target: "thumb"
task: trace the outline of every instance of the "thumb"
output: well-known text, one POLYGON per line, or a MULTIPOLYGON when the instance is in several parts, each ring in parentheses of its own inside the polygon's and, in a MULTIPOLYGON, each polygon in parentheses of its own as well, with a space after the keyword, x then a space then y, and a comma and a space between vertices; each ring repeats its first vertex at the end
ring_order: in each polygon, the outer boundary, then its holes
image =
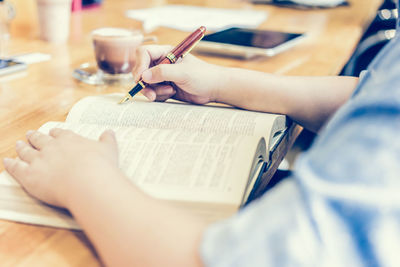
POLYGON ((107 144, 115 148, 117 148, 117 143, 114 131, 111 130, 107 130, 103 132, 99 138, 99 141, 103 143, 107 144))
POLYGON ((142 77, 143 81, 150 84, 159 83, 166 81, 170 81, 176 83, 181 83, 187 79, 187 76, 184 71, 181 70, 179 64, 162 64, 153 67, 143 72, 142 77))

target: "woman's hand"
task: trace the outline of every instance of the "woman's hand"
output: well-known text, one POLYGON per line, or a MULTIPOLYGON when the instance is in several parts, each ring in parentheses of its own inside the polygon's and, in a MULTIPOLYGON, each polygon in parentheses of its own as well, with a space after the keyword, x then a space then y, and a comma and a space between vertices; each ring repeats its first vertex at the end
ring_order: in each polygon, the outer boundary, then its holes
POLYGON ((49 204, 61 207, 68 208, 69 199, 76 187, 88 185, 97 177, 107 174, 111 177, 117 177, 120 173, 118 166, 118 152, 117 145, 113 131, 106 131, 100 136, 99 141, 90 140, 80 136, 70 131, 56 128, 51 130, 48 136, 36 131, 29 131, 27 134, 28 143, 19 140, 16 145, 16 150, 19 158, 15 159, 4 158, 4 165, 6 169, 23 187, 29 194, 49 204))
POLYGON ((199 251, 200 242, 205 224, 196 217, 162 202, 149 197, 134 186, 118 168, 117 145, 113 132, 107 131, 102 134, 98 141, 86 139, 67 130, 53 129, 48 136, 35 131, 27 134, 28 143, 18 141, 16 150, 20 159, 5 159, 4 164, 8 172, 33 196, 52 205, 67 208, 88 236, 106 265, 116 266, 201 266, 199 251), (179 244, 171 247, 171 240, 179 236, 179 244))
POLYGON ((165 64, 154 66, 154 62, 156 62, 167 54, 171 50, 170 46, 149 45, 138 48, 136 57, 137 61, 133 73, 136 81, 142 78, 145 83, 149 84, 146 88, 141 91, 150 101, 164 101, 170 98, 198 104, 202 104, 217 101, 218 89, 222 84, 224 77, 223 68, 215 65, 209 64, 189 54, 185 57, 174 64, 165 64))

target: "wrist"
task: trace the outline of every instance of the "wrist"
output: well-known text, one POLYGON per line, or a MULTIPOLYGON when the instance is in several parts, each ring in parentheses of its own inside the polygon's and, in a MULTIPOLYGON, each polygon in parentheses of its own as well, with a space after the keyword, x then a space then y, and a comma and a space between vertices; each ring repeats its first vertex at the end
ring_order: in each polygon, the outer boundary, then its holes
POLYGON ((225 96, 227 91, 228 86, 229 88, 230 73, 229 68, 215 65, 212 66, 215 68, 210 71, 214 74, 214 79, 212 79, 212 84, 210 98, 210 102, 224 103, 225 96))
POLYGON ((103 191, 103 189, 116 184, 118 180, 124 180, 125 178, 124 174, 117 168, 109 167, 106 172, 104 167, 103 172, 94 172, 92 171, 87 173, 83 172, 77 177, 70 178, 67 184, 64 189, 64 201, 65 207, 73 214, 77 207, 79 207, 84 201, 88 201, 103 191))

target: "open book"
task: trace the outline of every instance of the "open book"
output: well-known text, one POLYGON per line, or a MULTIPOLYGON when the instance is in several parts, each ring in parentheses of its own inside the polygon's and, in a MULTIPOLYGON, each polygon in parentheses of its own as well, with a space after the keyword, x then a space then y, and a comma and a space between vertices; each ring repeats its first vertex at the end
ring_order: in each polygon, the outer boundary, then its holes
MULTIPOLYGON (((156 198, 164 200, 204 217, 209 221, 219 220, 232 214, 245 202, 263 166, 268 160, 270 151, 276 141, 276 137, 286 128, 285 116, 246 111, 229 107, 192 105, 178 102, 164 103, 149 102, 139 97, 132 102, 121 105, 117 104, 122 95, 114 94, 103 96, 92 96, 84 98, 72 107, 65 122, 47 122, 39 130, 46 133, 52 128, 57 127, 69 129, 86 137, 97 139, 104 130, 113 129, 116 133, 120 156, 120 166, 130 180, 145 192, 156 198)), ((22 222, 74 229, 80 228, 67 212, 50 207, 30 197, 22 189, 7 173, 3 172, 0 176, 0 218, 22 222)))

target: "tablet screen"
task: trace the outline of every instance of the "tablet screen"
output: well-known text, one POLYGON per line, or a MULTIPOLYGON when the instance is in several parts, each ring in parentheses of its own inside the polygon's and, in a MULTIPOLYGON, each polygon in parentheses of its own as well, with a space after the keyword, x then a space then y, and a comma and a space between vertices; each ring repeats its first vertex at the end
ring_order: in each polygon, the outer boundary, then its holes
POLYGON ((226 30, 207 35, 203 37, 203 41, 207 41, 221 43, 250 47, 265 48, 267 49, 276 47, 286 42, 294 39, 298 37, 302 36, 302 34, 280 32, 260 30, 255 30, 236 28, 231 28, 226 30))

